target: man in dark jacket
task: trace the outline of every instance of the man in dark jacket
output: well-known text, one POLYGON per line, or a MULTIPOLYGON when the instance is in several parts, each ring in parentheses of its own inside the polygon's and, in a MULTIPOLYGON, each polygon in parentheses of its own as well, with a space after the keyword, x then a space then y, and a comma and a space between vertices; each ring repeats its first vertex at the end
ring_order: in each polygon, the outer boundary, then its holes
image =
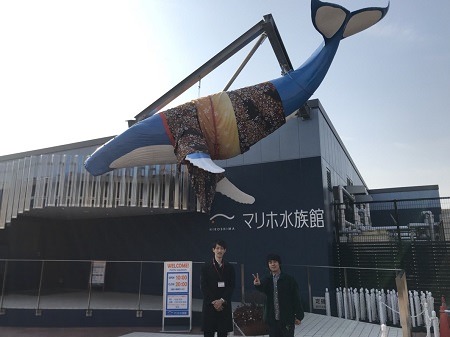
POLYGON ((203 293, 203 329, 205 337, 214 337, 214 333, 217 331, 217 337, 226 337, 228 332, 233 331, 233 327, 231 301, 232 293, 235 286, 235 272, 233 266, 222 259, 226 251, 226 244, 222 239, 214 242, 212 249, 214 256, 211 260, 207 261, 203 267, 201 273, 201 289, 203 293))
POLYGON ((291 276, 281 271, 281 259, 279 255, 273 254, 269 254, 267 258, 268 267, 270 271, 270 275, 265 278, 261 281, 258 274, 254 275, 254 285, 257 290, 263 292, 266 296, 266 301, 264 311, 264 320, 269 326, 269 337, 294 337, 295 325, 299 325, 304 316, 304 313, 300 298, 298 285, 295 279, 291 276))

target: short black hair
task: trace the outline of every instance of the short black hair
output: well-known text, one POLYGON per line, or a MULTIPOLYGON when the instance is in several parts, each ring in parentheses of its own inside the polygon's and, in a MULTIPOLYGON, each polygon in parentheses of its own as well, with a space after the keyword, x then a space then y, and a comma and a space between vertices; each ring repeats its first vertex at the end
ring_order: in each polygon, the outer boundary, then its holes
POLYGON ((217 247, 215 246, 218 245, 224 248, 225 249, 227 249, 227 246, 225 241, 223 240, 218 239, 214 241, 212 247, 213 248, 217 247))
POLYGON ((266 258, 267 263, 272 260, 277 261, 281 266, 282 260, 281 262, 281 258, 278 254, 270 253, 269 255, 268 253, 267 260, 266 258))

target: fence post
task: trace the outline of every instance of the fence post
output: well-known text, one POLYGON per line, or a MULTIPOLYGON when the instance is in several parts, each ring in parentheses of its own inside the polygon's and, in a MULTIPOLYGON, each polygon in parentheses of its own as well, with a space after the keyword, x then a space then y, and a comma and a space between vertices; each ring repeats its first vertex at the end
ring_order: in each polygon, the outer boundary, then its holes
POLYGON ((86 312, 86 317, 91 317, 92 315, 92 311, 90 307, 91 303, 92 289, 92 285, 93 267, 93 261, 90 261, 90 271, 88 285, 88 300, 86 312))
POLYGON ((38 293, 37 300, 35 315, 37 316, 41 316, 41 312, 40 305, 41 293, 43 280, 44 268, 45 262, 43 259, 41 262, 41 271, 40 276, 38 293))
POLYGON ((143 313, 141 309, 142 288, 142 283, 143 265, 143 261, 140 261, 140 267, 139 280, 138 299, 138 303, 136 313, 136 317, 138 318, 142 318, 142 315, 143 313))
POLYGON ((402 270, 397 272, 396 279, 396 284, 398 293, 398 297, 400 317, 400 322, 402 329, 402 337, 411 337, 411 320, 408 308, 408 292, 406 278, 406 274, 404 270, 402 270))
POLYGON ((244 287, 245 277, 244 264, 241 264, 241 297, 241 303, 245 303, 245 285, 244 287))
POLYGON ((312 299, 312 291, 310 279, 310 270, 308 265, 307 270, 307 280, 308 284, 309 302, 309 308, 310 312, 313 312, 312 299))
POLYGON ((325 297, 326 310, 326 314, 327 316, 331 316, 331 310, 330 295, 328 289, 329 288, 326 288, 325 297))
POLYGON ((347 274, 347 269, 348 268, 344 267, 344 286, 347 290, 348 289, 348 285, 347 274))
POLYGON ((6 314, 5 313, 5 308, 3 307, 4 301, 5 291, 6 285, 6 281, 8 269, 8 260, 5 260, 5 264, 3 278, 1 295, 0 304, 0 315, 6 314))
POLYGON ((397 227, 398 242, 400 245, 401 241, 401 235, 400 228, 399 217, 398 213, 397 200, 394 200, 395 218, 396 223, 397 227))

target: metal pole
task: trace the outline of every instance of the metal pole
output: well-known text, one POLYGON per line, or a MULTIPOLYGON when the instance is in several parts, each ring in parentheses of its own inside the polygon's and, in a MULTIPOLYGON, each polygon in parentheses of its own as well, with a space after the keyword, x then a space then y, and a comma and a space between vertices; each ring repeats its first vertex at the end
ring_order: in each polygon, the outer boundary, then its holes
POLYGON ((395 219, 397 227, 398 242, 401 243, 401 236, 399 220, 398 214, 397 201, 398 200, 394 200, 395 217, 395 219))
POLYGON ((40 304, 41 290, 43 281, 43 277, 45 261, 43 260, 42 259, 41 268, 40 279, 38 291, 37 301, 37 305, 35 315, 37 316, 41 316, 40 304))
POLYGON ((248 62, 250 59, 254 54, 267 37, 267 33, 263 33, 258 40, 252 49, 242 63, 233 76, 224 88, 223 91, 227 91, 237 77, 248 62))
POLYGON ((347 267, 344 267, 344 286, 347 290, 348 289, 348 285, 347 272, 347 267))
POLYGON ((292 65, 290 61, 272 15, 269 14, 264 16, 264 19, 251 28, 234 41, 199 68, 158 99, 145 109, 135 116, 135 120, 129 121, 129 126, 146 118, 157 112, 184 92, 197 82, 230 58, 261 34, 266 33, 276 57, 282 70, 282 75, 293 69, 292 65))
POLYGON ((245 303, 245 288, 244 283, 245 279, 244 274, 245 276, 244 269, 244 264, 241 264, 241 302, 244 303, 245 303))
POLYGON ((0 314, 4 314, 5 313, 5 309, 3 308, 5 289, 6 285, 6 281, 8 265, 8 261, 6 259, 5 261, 4 273, 3 277, 2 290, 0 302, 0 314))
POLYGON ((311 313, 312 311, 312 289, 310 279, 310 270, 308 265, 307 270, 307 275, 308 285, 309 301, 309 307, 311 313))
POLYGON ((255 25, 208 61, 183 80, 146 108, 137 115, 135 116, 135 120, 128 122, 134 124, 134 123, 142 120, 154 114, 176 98, 188 89, 202 78, 203 78, 216 68, 235 54, 253 40, 264 32, 265 24, 265 20, 262 20, 255 25))
POLYGON ((92 311, 90 308, 91 299, 92 287, 93 264, 93 261, 90 261, 91 265, 89 277, 88 284, 88 300, 86 313, 86 317, 91 317, 92 315, 92 311))
POLYGON ((410 314, 408 308, 408 292, 406 279, 406 275, 404 270, 401 271, 396 274, 396 284, 398 293, 398 297, 400 317, 400 322, 402 329, 402 337, 411 337, 411 319, 410 314))
POLYGON ((140 269, 139 282, 138 299, 138 306, 136 314, 136 317, 140 318, 141 316, 142 318, 141 301, 141 293, 142 281, 142 277, 143 263, 141 260, 140 265, 140 269))

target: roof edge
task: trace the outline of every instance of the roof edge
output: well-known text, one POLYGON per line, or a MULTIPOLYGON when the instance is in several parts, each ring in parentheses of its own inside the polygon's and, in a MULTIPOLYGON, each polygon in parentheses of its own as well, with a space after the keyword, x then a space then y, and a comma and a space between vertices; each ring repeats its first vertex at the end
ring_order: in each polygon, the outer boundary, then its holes
POLYGON ((0 161, 7 161, 31 156, 36 155, 49 154, 57 152, 63 152, 69 150, 94 146, 100 146, 102 145, 116 136, 107 136, 109 137, 104 137, 90 140, 72 143, 45 148, 28 151, 22 152, 6 155, 0 156, 0 161))

